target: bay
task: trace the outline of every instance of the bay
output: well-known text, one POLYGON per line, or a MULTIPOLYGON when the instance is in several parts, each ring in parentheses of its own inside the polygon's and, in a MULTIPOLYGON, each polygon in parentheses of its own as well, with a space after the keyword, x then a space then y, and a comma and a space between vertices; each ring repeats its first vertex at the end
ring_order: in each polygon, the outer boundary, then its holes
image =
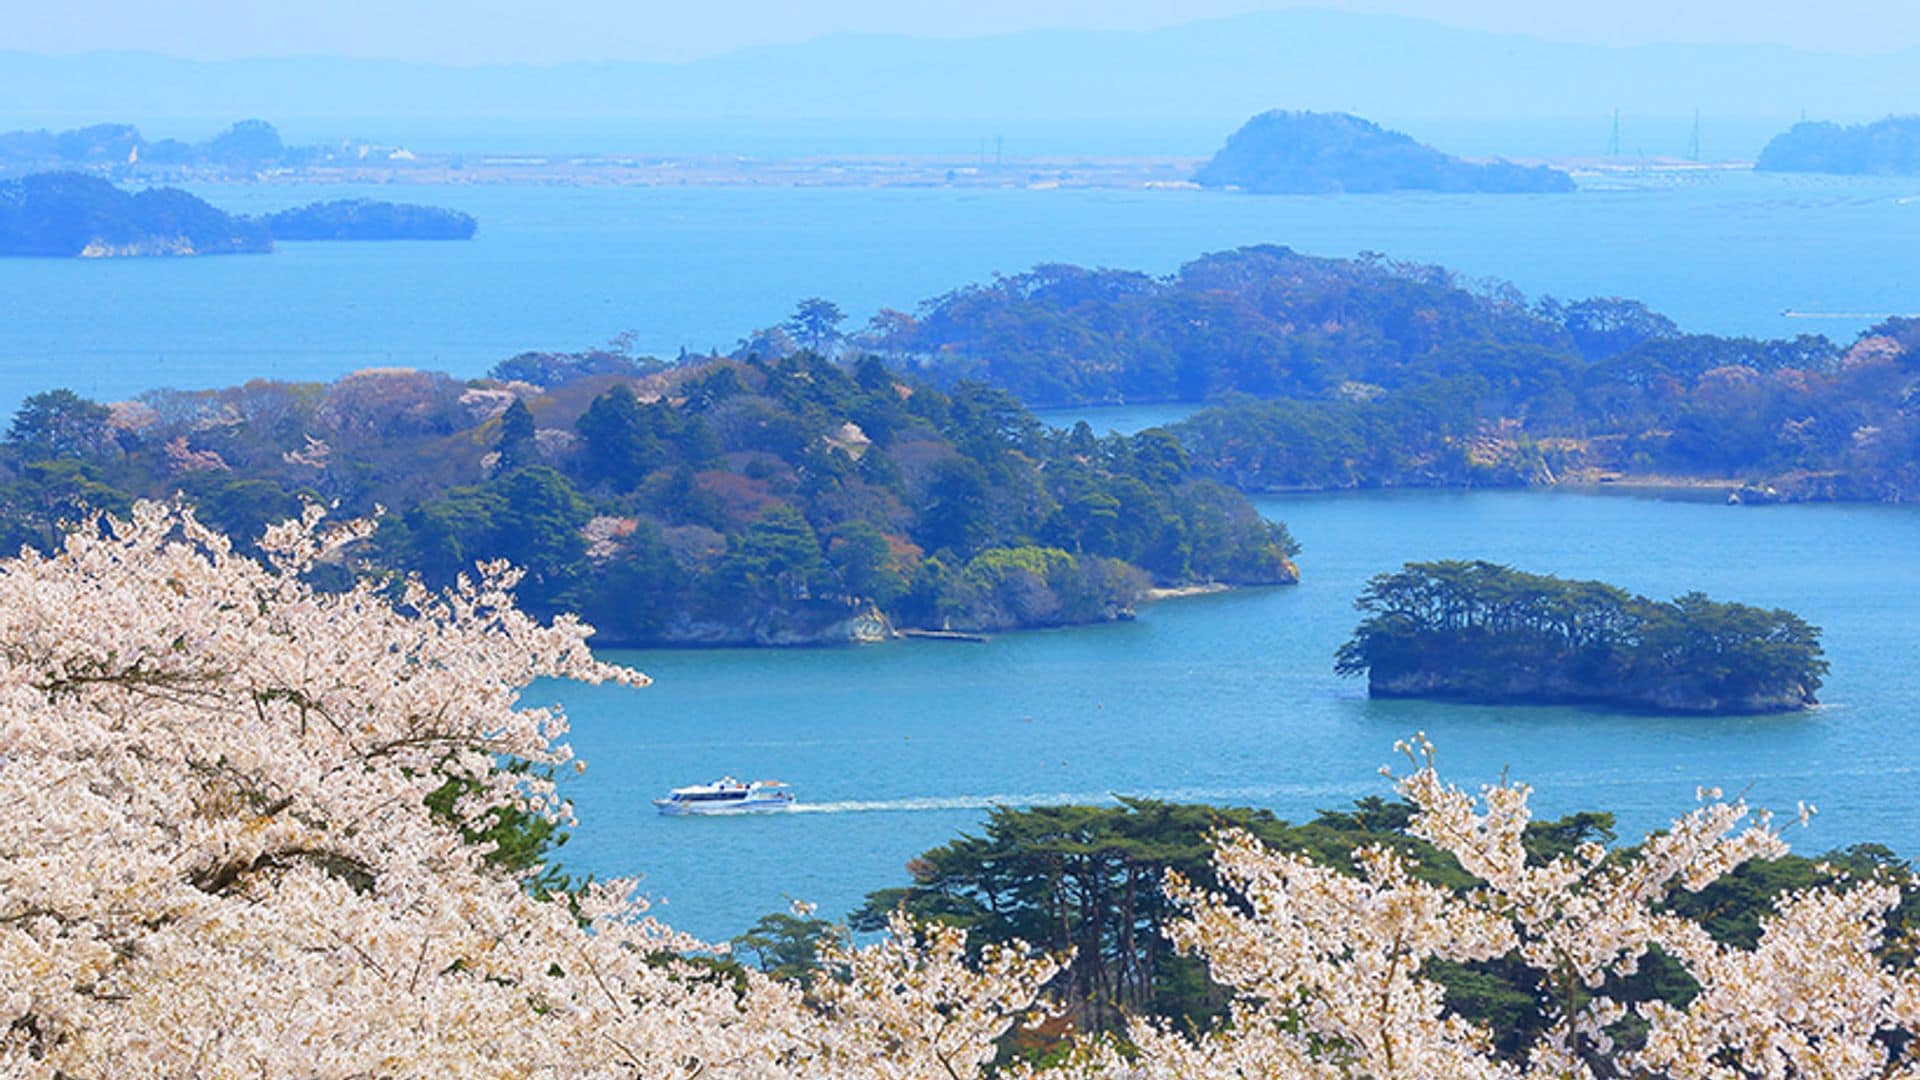
POLYGON ((1900 748, 1920 693, 1920 519, 1909 508, 1874 506, 1729 507, 1715 502, 1569 493, 1472 492, 1261 498, 1262 512, 1286 520, 1305 547, 1301 584, 1150 604, 1133 623, 1002 635, 985 645, 915 642, 827 650, 667 650, 608 654, 657 678, 643 691, 544 685, 533 696, 565 704, 588 772, 566 784, 581 824, 560 858, 571 869, 605 876, 639 874, 673 926, 721 938, 800 897, 838 918, 871 890, 904 882, 911 857, 982 823, 988 806, 1107 801, 1121 795, 1268 807, 1294 821, 1365 795, 1392 795, 1376 768, 1391 761, 1394 740, 1427 731, 1449 779, 1471 786, 1510 775, 1538 786, 1541 811, 1612 810, 1632 838, 1693 807, 1696 786, 1718 786, 1791 816, 1800 799, 1819 806, 1811 827, 1789 829, 1789 841, 1806 852, 1872 840, 1911 854, 1920 848, 1920 763, 1900 748), (1367 577, 1411 559, 1484 557, 1537 571, 1603 579, 1660 598, 1697 588, 1720 598, 1790 608, 1823 627, 1833 671, 1820 708, 1803 714, 1740 718, 1663 717, 1564 707, 1493 707, 1366 699, 1362 685, 1332 675, 1332 653, 1356 622, 1350 603, 1367 577), (647 801, 672 787, 725 774, 792 781, 806 810, 785 816, 699 820, 659 817, 647 801))
POLYGON ((780 321, 801 297, 832 297, 858 322, 882 307, 906 308, 967 283, 1053 260, 1165 273, 1205 251, 1272 242, 1313 254, 1351 255, 1366 249, 1513 281, 1530 294, 1636 296, 1698 332, 1774 336, 1820 331, 1847 338, 1878 314, 1912 312, 1919 287, 1910 242, 1920 221, 1920 181, 1694 170, 1604 174, 1572 196, 1251 196, 1195 191, 628 187, 251 184, 202 185, 195 191, 222 207, 247 213, 354 195, 439 204, 475 214, 481 230, 471 243, 283 244, 274 255, 112 260, 0 259, 0 410, 55 384, 109 400, 157 386, 209 387, 255 379, 328 379, 367 366, 425 366, 471 377, 520 350, 585 348, 631 328, 642 351, 663 355, 730 347, 752 329, 780 321), (1787 310, 1846 317, 1788 318, 1787 310))
MULTIPOLYGON (((869 890, 903 882, 908 858, 981 823, 989 806, 1101 800, 1117 794, 1265 806, 1295 820, 1389 788, 1375 773, 1395 739, 1426 729, 1451 777, 1476 784, 1510 771, 1540 786, 1543 810, 1613 809, 1630 836, 1688 808, 1696 784, 1716 784, 1786 811, 1805 798, 1823 811, 1795 840, 1804 850, 1867 841, 1920 849, 1915 767, 1900 741, 1920 691, 1920 520, 1905 508, 1858 506, 1735 508, 1700 502, 1518 492, 1261 499, 1304 543, 1302 584, 1155 604, 1132 623, 1010 635, 979 646, 916 642, 855 649, 617 653, 659 680, 641 692, 543 684, 530 696, 566 705, 588 773, 565 783, 582 822, 560 857, 569 870, 606 877, 640 874, 672 924, 722 938, 797 896, 839 917, 869 890), (1834 670, 1822 710, 1783 718, 1678 719, 1588 711, 1377 702, 1331 673, 1331 654, 1354 623, 1351 601, 1366 577, 1408 559, 1485 556, 1532 570, 1601 578, 1660 597, 1697 587, 1721 598, 1789 607, 1825 627, 1834 670), (667 788, 730 773, 792 780, 809 811, 763 819, 664 820, 648 802, 667 788)), ((353 194, 434 203, 474 212, 482 230, 472 244, 286 244, 273 256, 162 260, 0 260, 0 409, 56 384, 107 400, 155 386, 207 387, 258 378, 327 379, 366 366, 423 366, 471 376, 518 350, 581 348, 632 328, 642 352, 719 349, 813 294, 836 298, 855 319, 1040 262, 1060 260, 1165 273, 1203 251, 1264 242, 1335 256, 1371 249, 1512 280, 1531 294, 1637 296, 1696 331, 1773 336, 1820 330, 1844 339, 1879 315, 1912 311, 1920 185, 1911 180, 1784 177, 1702 171, 1607 174, 1571 197, 1249 197, 1182 191, 768 189, 223 185, 200 189, 218 205, 249 212, 353 194)), ((1178 417, 1182 406, 1142 405, 1090 415, 1096 429, 1132 430, 1178 417)))

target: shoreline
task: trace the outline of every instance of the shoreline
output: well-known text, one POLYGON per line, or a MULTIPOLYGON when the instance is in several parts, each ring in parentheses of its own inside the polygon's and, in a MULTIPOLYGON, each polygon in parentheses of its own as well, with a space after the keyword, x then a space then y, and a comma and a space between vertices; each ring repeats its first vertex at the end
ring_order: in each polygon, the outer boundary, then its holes
POLYGON ((1584 494, 1682 494, 1707 495, 1732 493, 1746 485, 1746 481, 1676 477, 1649 477, 1616 480, 1564 480, 1552 483, 1472 484, 1386 484, 1362 486, 1307 486, 1301 485, 1240 487, 1223 480, 1219 481, 1250 497, 1385 495, 1404 493, 1551 492, 1562 491, 1584 494))
POLYGON ((408 160, 270 169, 250 176, 192 169, 147 171, 115 169, 100 174, 119 182, 153 186, 170 184, 282 186, 299 185, 544 185, 577 187, 910 189, 927 188, 1026 190, 1091 189, 1126 190, 1203 190, 1190 179, 1204 158, 1177 156, 1055 154, 993 160, 953 156, 815 155, 773 158, 725 155, 499 154, 423 154, 408 160))
POLYGON ((1234 590, 1236 586, 1218 582, 1210 582, 1181 586, 1149 588, 1138 603, 1150 603, 1196 596, 1218 594, 1234 590))
MULTIPOLYGON (((984 644, 1003 636, 1030 632, 1100 626, 1129 621, 1131 615, 1119 618, 1057 625, 1012 627, 996 631, 935 629, 911 627, 891 629, 888 633, 871 638, 854 638, 792 642, 714 641, 669 641, 635 642, 622 640, 592 641, 588 647, 596 651, 637 651, 782 650, 832 649, 890 644, 909 641, 984 644)), ((1280 583, 1269 585, 1234 585, 1216 582, 1151 588, 1135 603, 1146 604, 1198 596, 1215 595, 1252 588, 1282 587, 1280 583)))
MULTIPOLYGON (((1040 154, 994 160, 985 156, 820 154, 773 157, 720 154, 509 153, 459 152, 373 157, 361 162, 273 168, 245 176, 212 169, 82 168, 78 170, 132 185, 543 185, 582 187, 948 189, 1046 190, 1203 191, 1191 178, 1207 158, 1192 155, 1040 154)), ((1614 160, 1574 157, 1516 159, 1566 170, 1580 178, 1605 181, 1646 174, 1700 174, 1753 171, 1749 161, 1703 163, 1668 160, 1614 160)), ((69 167, 39 162, 0 170, 0 178, 69 167)), ((1411 189, 1400 194, 1432 194, 1411 189)))
POLYGON ((1566 479, 1552 485, 1543 486, 1544 490, 1562 489, 1581 494, 1662 497, 1683 497, 1702 500, 1712 498, 1724 501, 1747 486, 1749 482, 1735 479, 1660 475, 1566 479))

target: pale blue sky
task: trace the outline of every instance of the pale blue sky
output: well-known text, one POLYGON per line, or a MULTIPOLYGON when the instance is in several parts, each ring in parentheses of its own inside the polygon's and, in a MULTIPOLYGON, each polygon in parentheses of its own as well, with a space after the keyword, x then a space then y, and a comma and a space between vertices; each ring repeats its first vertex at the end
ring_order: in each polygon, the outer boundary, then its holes
POLYGON ((840 31, 893 32, 932 36, 968 36, 1047 27, 1138 29, 1254 10, 1298 6, 1406 14, 1462 26, 1592 43, 1707 42, 1773 43, 1847 54, 1920 47, 1920 4, 1910 0, 1394 0, 1323 0, 1310 4, 1247 0, 969 0, 919 4, 891 0, 195 0, 29 0, 9 6, 4 48, 60 53, 105 49, 143 49, 199 59, 320 54, 451 63, 690 59, 751 45, 798 41, 840 31))

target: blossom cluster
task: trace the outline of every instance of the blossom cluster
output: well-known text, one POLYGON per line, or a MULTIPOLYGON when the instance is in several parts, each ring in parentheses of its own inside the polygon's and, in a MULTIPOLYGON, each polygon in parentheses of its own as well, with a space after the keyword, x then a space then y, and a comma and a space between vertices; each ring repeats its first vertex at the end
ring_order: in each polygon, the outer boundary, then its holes
MULTIPOLYGON (((269 530, 253 559, 179 507, 149 503, 81 528, 52 556, 29 551, 0 566, 0 1074, 12 1076, 249 1076, 970 1077, 990 1071, 1004 1034, 1046 1011, 1040 993, 1061 963, 1016 944, 971 948, 961 930, 896 918, 877 945, 823 944, 821 977, 804 986, 702 961, 704 947, 653 919, 625 881, 551 896, 490 860, 481 836, 503 808, 568 820, 548 771, 571 764, 561 713, 524 704, 521 691, 540 677, 645 685, 645 675, 595 660, 577 619, 538 623, 513 605, 514 572, 496 564, 447 592, 366 580, 340 592, 314 588, 311 571, 369 532, 364 524, 328 526, 319 510, 269 530), (447 813, 428 804, 450 782, 464 793, 447 813)), ((1668 899, 1786 849, 1770 818, 1717 795, 1628 853, 1589 844, 1554 858, 1529 857, 1530 789, 1504 782, 1471 794, 1441 781, 1423 738, 1396 787, 1415 809, 1409 832, 1449 854, 1480 883, 1464 892, 1426 882, 1407 856, 1385 845, 1358 851, 1350 874, 1230 831, 1218 837, 1214 889, 1174 876, 1165 887, 1182 912, 1170 936, 1234 996, 1229 1023, 1197 1035, 1138 1020, 1125 1045, 1089 1040, 1049 1075, 1086 1078, 1919 1076, 1920 974, 1882 958, 1888 913, 1903 895, 1896 881, 1856 880, 1781 897, 1752 949, 1729 946, 1669 910, 1668 899), (1522 1056, 1496 1054, 1494 1034, 1451 1012, 1429 965, 1498 960, 1537 971, 1547 1026, 1522 1056), (1686 1004, 1611 1001, 1606 988, 1657 951, 1679 963, 1701 988, 1686 1004), (1615 1042, 1630 1017, 1641 1037, 1615 1042)))
POLYGON ((1354 875, 1264 846, 1243 831, 1223 834, 1214 858, 1222 888, 1207 892, 1175 876, 1167 886, 1186 914, 1172 932, 1178 946, 1205 959, 1213 978, 1236 992, 1231 1024, 1194 1039, 1136 1022, 1131 1055, 1097 1043, 1084 1047, 1074 1072, 1100 1078, 1403 1077, 1610 1077, 1743 1078, 1920 1076, 1912 1033, 1920 1032, 1920 972, 1882 960, 1887 913, 1900 901, 1902 881, 1841 882, 1780 897, 1752 950, 1723 944, 1665 904, 1679 890, 1700 891, 1750 860, 1781 856, 1787 849, 1768 815, 1704 790, 1703 805, 1626 853, 1586 843, 1571 855, 1531 859, 1523 843, 1531 816, 1527 785, 1501 782, 1473 795, 1443 782, 1432 765, 1432 747, 1423 737, 1403 746, 1417 767, 1395 781, 1415 811, 1408 831, 1452 856, 1483 884, 1462 894, 1420 881, 1405 858, 1386 846, 1360 850, 1354 875), (1430 961, 1485 961, 1515 957, 1538 975, 1547 1029, 1522 1057, 1495 1054, 1493 1034, 1446 1011, 1442 989, 1426 973, 1430 961), (1654 948, 1679 962, 1700 990, 1684 1008, 1658 1001, 1622 1004, 1607 995, 1610 977, 1631 976, 1654 948), (1645 1034, 1630 1047, 1615 1037, 1631 1012, 1645 1034))
POLYGON ((1055 969, 1052 961, 1007 947, 970 962, 961 934, 899 922, 880 945, 831 953, 839 977, 812 993, 747 970, 718 977, 693 943, 650 918, 627 882, 549 898, 486 861, 487 847, 471 841, 503 806, 564 820, 568 811, 544 773, 570 763, 559 712, 523 706, 519 692, 538 676, 644 685, 644 675, 594 660, 574 619, 541 625, 514 608, 511 571, 494 565, 447 593, 367 581, 335 593, 312 588, 307 572, 368 532, 364 525, 326 526, 318 509, 268 532, 258 561, 177 507, 142 503, 127 518, 95 520, 49 557, 27 552, 0 568, 0 1074, 11 1076, 494 1076, 913 1077, 975 1074, 1055 969), (452 779, 465 789, 450 818, 427 808, 428 796, 452 779))

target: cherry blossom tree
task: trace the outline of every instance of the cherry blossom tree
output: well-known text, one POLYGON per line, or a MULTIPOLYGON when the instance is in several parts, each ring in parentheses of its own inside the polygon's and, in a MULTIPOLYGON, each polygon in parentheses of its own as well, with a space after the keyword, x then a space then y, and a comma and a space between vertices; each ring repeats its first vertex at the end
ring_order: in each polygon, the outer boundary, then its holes
MULTIPOLYGON (((804 986, 707 960, 704 946, 653 920, 628 881, 552 893, 476 840, 507 811, 568 820, 549 771, 572 766, 564 716, 520 697, 536 677, 644 686, 644 674, 595 660, 577 618, 538 623, 513 604, 514 572, 492 564, 444 592, 366 580, 340 592, 312 587, 308 573, 369 533, 364 522, 329 526, 318 509, 268 530, 256 560, 177 506, 139 503, 127 517, 90 520, 50 556, 29 550, 0 565, 0 1075, 163 1076, 981 1077, 1013 1025, 1046 1012, 1038 994, 1060 965, 1016 943, 972 949, 961 930, 895 917, 877 944, 825 943, 820 974, 804 986)), ((1235 994, 1230 1023, 1198 1035, 1136 1020, 1126 1045, 1090 1040, 1047 1076, 1094 1078, 1331 1077, 1832 1077, 1920 1075, 1908 1034, 1920 1030, 1920 975, 1884 958, 1886 919, 1904 883, 1864 879, 1783 896, 1751 949, 1718 942, 1664 902, 1786 848, 1767 816, 1704 791, 1701 806, 1629 852, 1589 844, 1555 858, 1528 858, 1529 788, 1504 782, 1471 794, 1441 781, 1423 738, 1397 788, 1415 808, 1409 831, 1456 858, 1481 884, 1461 892, 1422 881, 1408 857, 1383 847, 1359 850, 1349 874, 1230 831, 1219 836, 1214 890, 1174 876, 1165 887, 1184 913, 1171 937, 1235 994), (1496 1055, 1490 1033, 1449 1012, 1428 962, 1516 959, 1538 974, 1547 1027, 1522 1057, 1496 1055), (1685 1004, 1613 1002, 1605 991, 1656 949, 1680 963, 1701 989, 1685 1004), (1614 1041, 1630 1012, 1645 1032, 1631 1047, 1614 1041)))
POLYGON ((486 860, 487 846, 471 842, 505 806, 564 820, 568 809, 541 770, 571 765, 559 712, 523 704, 518 693, 537 676, 644 686, 645 675, 594 660, 576 619, 540 625, 513 606, 514 573, 496 564, 444 594, 364 582, 344 592, 317 592, 303 574, 369 532, 362 523, 326 528, 318 510, 268 531, 257 562, 177 507, 141 503, 128 518, 93 520, 50 557, 27 552, 0 568, 0 1074, 57 1076, 928 1076, 973 1074, 1055 970, 1052 961, 1006 947, 969 964, 961 934, 898 923, 888 941, 834 954, 843 975, 812 995, 751 971, 723 978, 691 956, 701 946, 652 920, 628 883, 610 882, 551 899, 486 860), (427 797, 452 779, 463 785, 450 817, 429 810, 427 797))
POLYGON ((1418 766, 1396 781, 1415 811, 1408 831, 1450 854, 1485 884, 1462 894, 1421 882, 1404 857, 1383 846, 1356 851, 1357 874, 1345 874, 1300 856, 1268 849, 1243 831, 1224 832, 1214 858, 1222 888, 1206 892, 1175 876, 1166 885, 1186 914, 1171 933, 1179 948, 1205 958, 1213 978, 1236 992, 1231 1024, 1195 1039, 1136 1021, 1129 1055, 1108 1044, 1088 1043, 1069 1072, 1105 1078, 1399 1077, 1872 1077, 1920 1075, 1908 1033, 1920 1031, 1920 972, 1881 960, 1886 913, 1900 900, 1900 881, 1868 881, 1802 891, 1779 899, 1753 950, 1724 945, 1662 904, 1678 890, 1700 890, 1750 860, 1783 855, 1787 849, 1767 814, 1703 790, 1701 806, 1626 854, 1585 843, 1572 855, 1530 861, 1522 841, 1531 818, 1527 785, 1502 782, 1473 795, 1442 782, 1432 764, 1432 746, 1420 737, 1405 748, 1418 766), (1494 1054, 1491 1034, 1446 1012, 1441 988, 1423 972, 1430 960, 1476 961, 1515 956, 1538 974, 1549 1026, 1521 1061, 1494 1054), (1606 997, 1608 976, 1631 975, 1655 946, 1679 961, 1701 990, 1684 1009, 1654 1000, 1629 1006, 1606 997), (1644 1046, 1618 1046, 1612 1033, 1630 1011, 1648 1026, 1644 1046))

